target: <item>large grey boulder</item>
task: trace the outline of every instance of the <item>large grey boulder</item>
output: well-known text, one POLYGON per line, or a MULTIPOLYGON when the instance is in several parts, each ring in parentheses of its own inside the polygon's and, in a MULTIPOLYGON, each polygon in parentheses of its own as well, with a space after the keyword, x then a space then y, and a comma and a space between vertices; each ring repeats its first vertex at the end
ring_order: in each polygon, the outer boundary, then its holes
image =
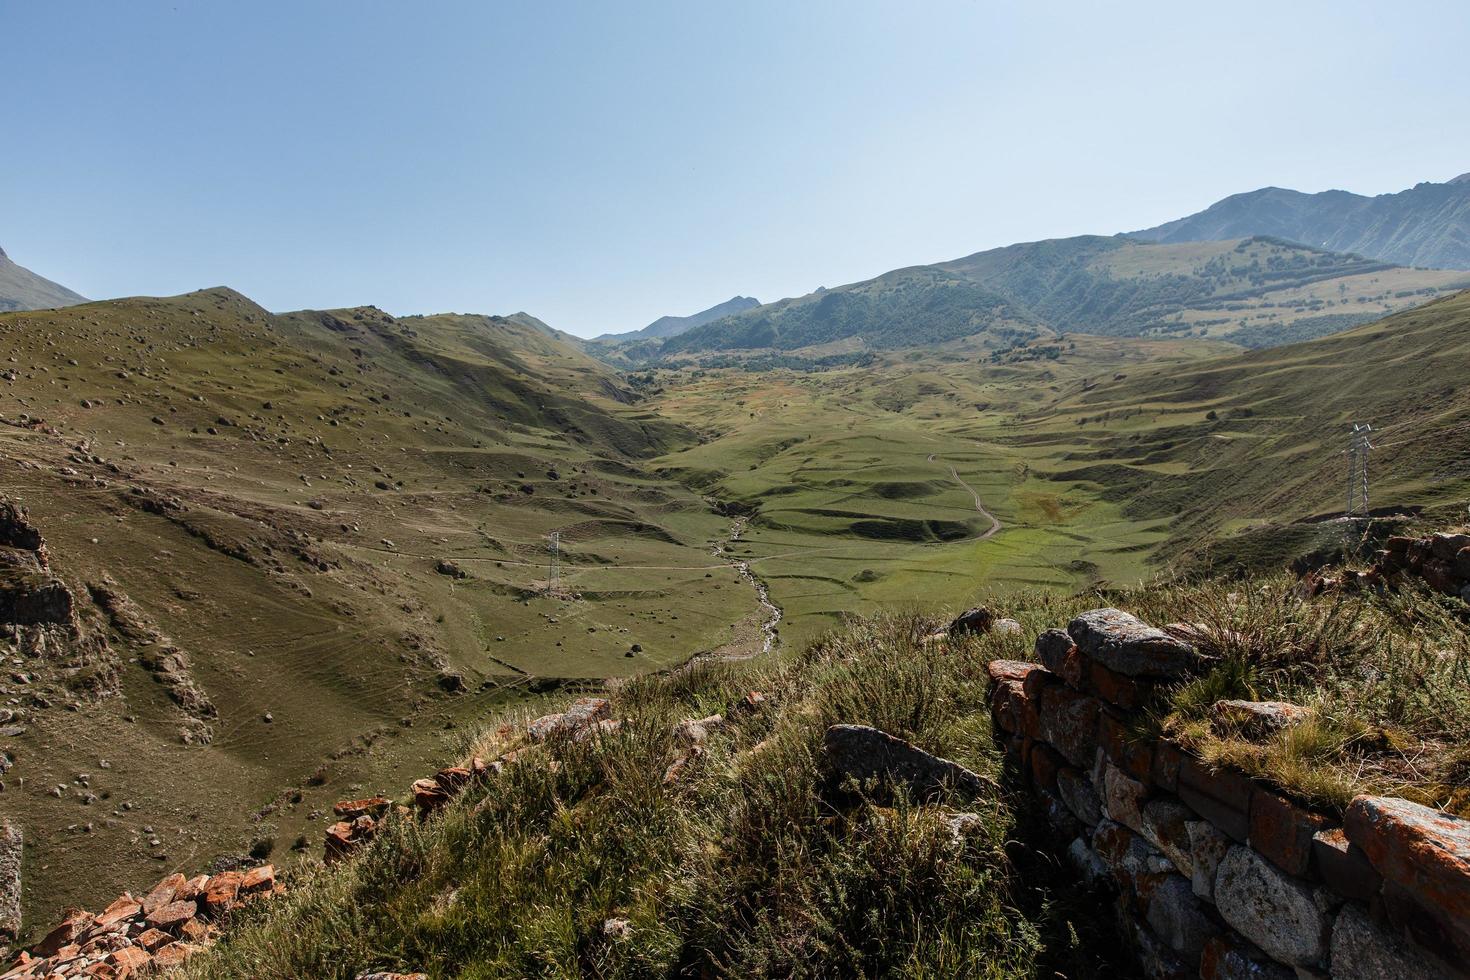
POLYGON ((1205 661, 1193 646, 1116 608, 1102 608, 1083 613, 1069 623, 1067 630, 1081 654, 1092 658, 1111 670, 1131 677, 1180 678, 1197 671, 1205 661))
POLYGON ((836 774, 859 780, 891 780, 903 786, 916 797, 929 798, 951 791, 973 796, 996 788, 994 782, 956 763, 931 754, 901 739, 867 725, 832 725, 824 735, 824 753, 827 761, 836 774))
POLYGON ((1215 902, 1221 916, 1233 927, 1274 959, 1295 966, 1312 966, 1322 961, 1327 952, 1327 940, 1330 921, 1309 885, 1280 873, 1270 862, 1247 847, 1233 845, 1219 866, 1214 887, 1215 902))
POLYGON ((1146 918, 1149 926, 1157 936, 1190 961, 1197 961, 1207 940, 1220 930, 1203 911, 1199 900, 1194 894, 1189 880, 1177 874, 1169 874, 1153 891, 1149 898, 1146 918))

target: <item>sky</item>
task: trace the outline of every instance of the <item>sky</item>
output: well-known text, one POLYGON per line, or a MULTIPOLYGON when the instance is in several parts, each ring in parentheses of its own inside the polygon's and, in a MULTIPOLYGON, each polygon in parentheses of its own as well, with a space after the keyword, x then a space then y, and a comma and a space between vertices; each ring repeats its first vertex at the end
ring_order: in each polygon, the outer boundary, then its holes
POLYGON ((373 304, 393 313, 526 311, 577 335, 636 329, 664 314, 686 315, 741 293, 769 301, 1019 241, 1143 228, 1199 210, 1225 195, 1268 185, 1384 193, 1470 171, 1470 5, 1461 0, 1194 3, 947 0, 628 0, 497 2, 493 0, 251 0, 0 0, 0 244, 15 260, 92 298, 170 294, 227 284, 274 311, 373 304))

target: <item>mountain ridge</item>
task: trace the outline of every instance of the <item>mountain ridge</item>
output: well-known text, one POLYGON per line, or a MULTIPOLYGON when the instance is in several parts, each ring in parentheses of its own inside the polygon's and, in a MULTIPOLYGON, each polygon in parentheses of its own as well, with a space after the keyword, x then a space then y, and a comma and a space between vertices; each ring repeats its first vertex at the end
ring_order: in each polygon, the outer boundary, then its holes
POLYGON ((1421 182, 1406 190, 1371 196, 1335 189, 1311 193, 1273 186, 1227 196, 1200 212, 1127 235, 1160 244, 1225 239, 1264 234, 1340 252, 1360 254, 1401 265, 1426 268, 1470 269, 1470 172, 1441 183, 1421 182))
POLYGON ((1340 253, 1262 235, 1221 242, 1149 243, 1122 236, 1093 235, 1014 244, 939 263, 898 268, 874 278, 779 301, 719 319, 652 346, 625 349, 646 359, 734 350, 820 350, 836 344, 882 350, 969 341, 995 349, 1063 331, 1120 336, 1211 336, 1254 348, 1299 340, 1366 322, 1470 283, 1470 274, 1406 269, 1358 255, 1340 253))

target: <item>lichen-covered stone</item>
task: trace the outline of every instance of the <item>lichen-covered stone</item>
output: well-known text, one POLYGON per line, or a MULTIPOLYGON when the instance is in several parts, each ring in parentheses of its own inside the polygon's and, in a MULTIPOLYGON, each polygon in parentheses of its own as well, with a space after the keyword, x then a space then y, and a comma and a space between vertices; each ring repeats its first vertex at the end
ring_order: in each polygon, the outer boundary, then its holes
POLYGON ((1063 802, 1080 821, 1090 828, 1096 826, 1102 818, 1101 801, 1091 782, 1081 770, 1070 767, 1065 767, 1057 772, 1057 791, 1063 802))
POLYGON ((1112 820, 1122 824, 1137 833, 1143 833, 1142 808, 1148 794, 1147 787, 1128 776, 1115 766, 1108 764, 1104 771, 1104 785, 1103 798, 1105 811, 1112 820))
POLYGON ((1349 840, 1363 849, 1376 870, 1405 889, 1427 907, 1438 912, 1470 933, 1470 822, 1402 799, 1363 795, 1354 799, 1347 809, 1343 828, 1349 840))
POLYGON ((1152 890, 1148 900, 1146 920, 1155 934, 1191 962, 1198 959, 1207 940, 1219 930, 1205 914, 1187 879, 1177 874, 1170 874, 1152 890))
POLYGON ((1452 976, 1444 964, 1375 924, 1364 911, 1350 902, 1340 912, 1333 928, 1330 947, 1333 980, 1451 980, 1452 976))
POLYGON ((1068 625, 1067 631, 1082 654, 1121 674, 1171 679, 1186 676, 1201 667, 1201 658, 1193 646, 1143 622, 1130 614, 1114 608, 1103 608, 1081 614, 1068 625))
POLYGON ((1099 702, 1059 684, 1054 683, 1042 689, 1038 707, 1042 737, 1051 744, 1074 766, 1083 767, 1091 764, 1095 756, 1097 743, 1099 702))
POLYGON ((1259 952, 1222 935, 1213 937, 1206 942, 1201 958, 1199 973, 1200 980, 1297 980, 1297 974, 1292 970, 1269 959, 1259 952))
POLYGON ((1188 824, 1194 816, 1186 807, 1172 799, 1161 798, 1148 801, 1142 808, 1141 833, 1150 844, 1160 850, 1187 877, 1192 877, 1194 868, 1188 824))
POLYGON ((1322 960, 1326 953, 1330 921, 1309 885, 1281 872, 1267 860, 1246 847, 1233 845, 1220 863, 1214 887, 1215 904, 1225 921, 1276 960, 1295 966, 1311 966, 1322 960))

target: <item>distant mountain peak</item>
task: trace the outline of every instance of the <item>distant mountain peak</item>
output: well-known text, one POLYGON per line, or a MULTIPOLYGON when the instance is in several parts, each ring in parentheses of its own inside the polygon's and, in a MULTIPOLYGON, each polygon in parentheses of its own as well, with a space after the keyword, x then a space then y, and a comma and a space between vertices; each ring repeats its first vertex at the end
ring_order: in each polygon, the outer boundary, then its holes
POLYGON ((1470 172, 1468 172, 1455 177, 1445 183, 1455 185, 1470 184, 1470 172))
POLYGON ((593 339, 601 341, 613 341, 661 339, 677 336, 717 319, 760 306, 760 302, 752 297, 738 295, 724 302, 688 316, 664 316, 638 330, 620 334, 606 334, 593 339))
POLYGON ((0 248, 0 311, 7 311, 58 308, 87 302, 86 298, 15 263, 0 248))

